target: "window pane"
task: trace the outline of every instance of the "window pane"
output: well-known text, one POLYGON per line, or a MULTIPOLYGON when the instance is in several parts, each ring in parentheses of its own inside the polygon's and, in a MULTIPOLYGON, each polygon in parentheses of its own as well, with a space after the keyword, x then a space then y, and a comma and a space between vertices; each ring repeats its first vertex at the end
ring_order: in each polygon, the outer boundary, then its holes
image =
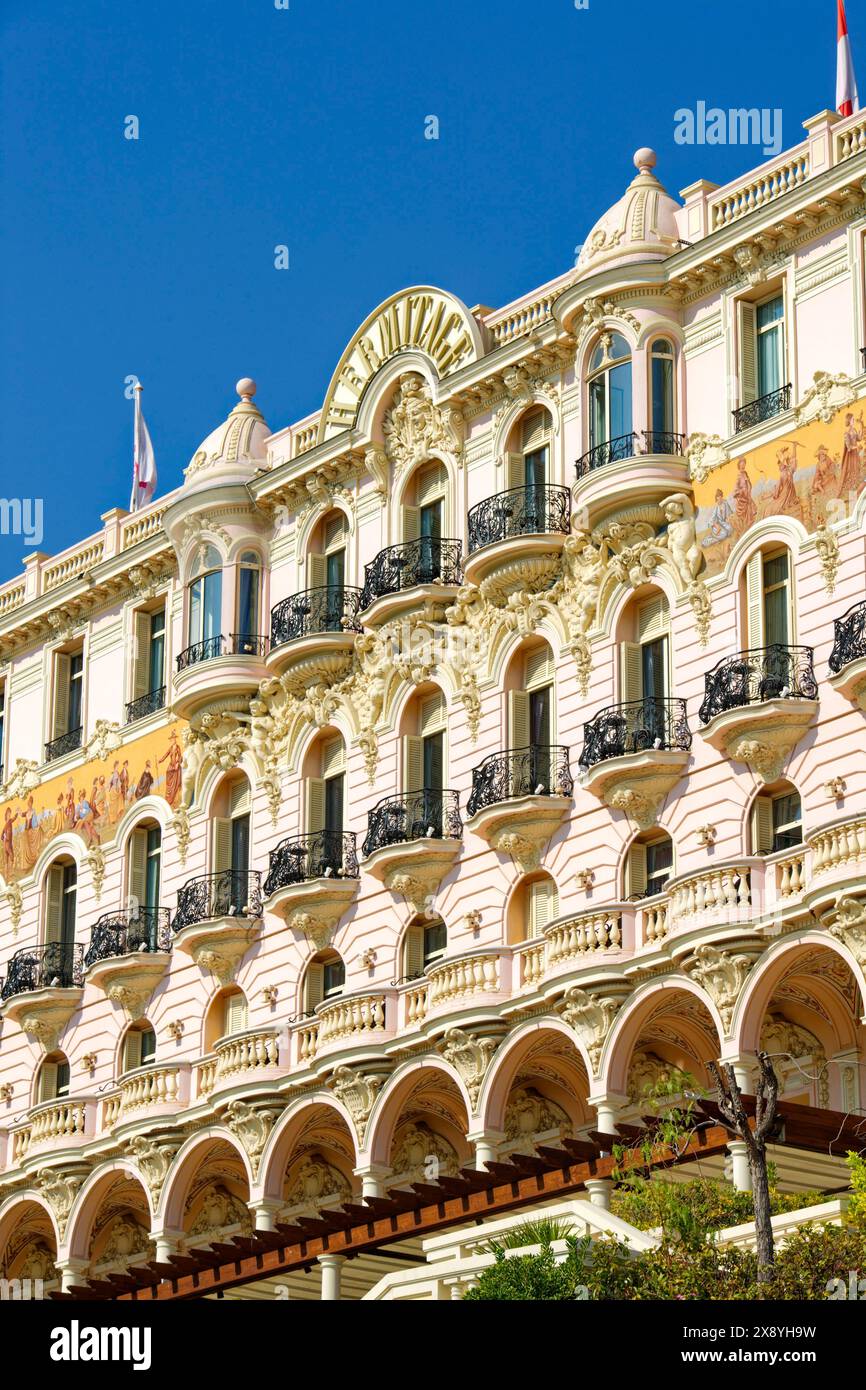
POLYGON ((345 551, 342 549, 328 554, 326 558, 326 583, 329 588, 343 589, 345 580, 345 551))
POLYGON ((779 645, 787 645, 789 641, 788 610, 788 601, 787 586, 781 586, 765 593, 764 602, 765 633, 767 646, 779 645))
POLYGON ((618 359, 630 356, 630 349, 625 339, 617 332, 612 335, 609 357, 612 359, 618 359))
POLYGON ((342 988, 345 981, 345 968, 341 959, 333 962, 326 963, 323 968, 323 977, 324 993, 326 997, 342 988))
MULTIPOLYGON (((661 638, 645 643, 641 648, 642 678, 642 690, 644 698, 665 699, 667 695, 666 684, 667 638, 661 638)), ((663 719, 660 732, 664 732, 663 719)))
POLYGON ((783 316, 783 296, 779 296, 757 307, 757 326, 759 330, 781 320, 783 316))
POLYGON ((781 325, 758 335, 758 389, 761 396, 777 391, 782 386, 781 373, 781 325))
POLYGON ((652 360, 652 427, 654 431, 668 432, 673 430, 673 358, 655 356, 652 360))
POLYGON ((630 361, 611 369, 609 376, 610 406, 610 437, 615 438, 631 433, 632 429, 632 370, 630 361))
POLYGON ((325 785, 325 831, 330 832, 341 832, 343 827, 344 803, 344 776, 342 774, 327 779, 325 785))
POLYGON ((447 943, 447 932, 445 923, 441 921, 424 928, 424 967, 433 959, 439 956, 445 951, 447 943))
POLYGON ((607 378, 606 374, 590 383, 590 447, 594 448, 607 441, 606 411, 605 407, 607 378))
POLYGON ((436 501, 422 507, 420 513, 420 536, 437 539, 441 538, 442 530, 442 506, 441 501, 436 501))
POLYGON ((240 572, 239 595, 238 636, 249 637, 256 635, 258 630, 258 612, 259 570, 250 568, 242 568, 240 572))
POLYGON ((222 576, 221 571, 215 571, 205 576, 204 581, 203 615, 202 640, 206 640, 221 634, 221 598, 222 576))
POLYGON ((524 459, 525 473, 525 484, 527 488, 542 488, 546 485, 547 463, 547 446, 527 454, 524 459))
POLYGON ((424 788, 439 791, 443 789, 444 763, 444 741, 442 732, 425 737, 423 741, 424 783, 424 788))

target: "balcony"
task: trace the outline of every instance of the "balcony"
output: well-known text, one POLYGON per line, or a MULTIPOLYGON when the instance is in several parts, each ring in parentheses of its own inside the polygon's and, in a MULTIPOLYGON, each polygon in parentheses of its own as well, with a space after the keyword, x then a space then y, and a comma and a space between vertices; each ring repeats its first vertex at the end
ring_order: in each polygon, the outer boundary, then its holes
POLYGON ((393 1027, 389 1025, 389 1014, 394 1007, 388 995, 364 993, 340 996, 321 1005, 317 1008, 318 1024, 316 1051, 317 1056, 331 1049, 345 1050, 351 1047, 381 1044, 393 1035, 393 1027))
POLYGON ((685 451, 685 435, 669 431, 643 431, 643 448, 638 447, 636 433, 623 435, 596 446, 576 461, 575 503, 586 515, 588 526, 593 527, 625 506, 640 508, 629 519, 642 520, 657 526, 660 519, 660 503, 679 491, 691 496, 692 488, 685 451))
POLYGON ((766 394, 732 412, 734 421, 734 433, 737 434, 761 424, 790 409, 792 388, 791 383, 766 394))
POLYGON ((229 696, 253 694, 269 674, 265 661, 269 646, 269 638, 258 634, 231 634, 228 638, 221 633, 194 644, 183 651, 177 656, 173 690, 173 711, 184 719, 229 696))
POLYGON ((126 704, 126 725, 131 724, 149 716, 165 708, 166 686, 156 689, 126 704))
POLYGON ((99 918, 92 930, 90 944, 83 960, 88 980, 101 988, 110 1000, 121 1005, 131 1020, 146 1014, 147 1004, 166 969, 172 946, 169 908, 139 906, 135 908, 106 914, 99 918))
POLYGON ((81 945, 61 942, 52 942, 18 950, 11 958, 7 975, 0 989, 0 1002, 4 1016, 13 1018, 27 1033, 37 1038, 47 1053, 56 1047, 59 1035, 77 1009, 83 994, 83 949, 81 945))
POLYGON ((678 698, 648 698, 607 707, 584 725, 584 745, 579 761, 582 785, 612 809, 622 811, 644 829, 656 823, 662 802, 683 775, 688 764, 692 738, 688 723, 685 701, 678 698))
POLYGON ((467 828, 480 835, 497 851, 510 854, 524 873, 538 867, 542 852, 569 811, 573 786, 568 749, 560 746, 533 746, 489 755, 472 773, 472 788, 467 804, 467 828))
POLYGON ((279 675, 290 669, 302 671, 305 684, 332 683, 343 678, 350 668, 355 636, 363 630, 358 616, 361 606, 361 589, 341 586, 313 588, 291 596, 274 607, 271 613, 270 652, 267 663, 269 670, 279 675))
POLYGON ((849 608, 842 617, 834 620, 834 644, 829 660, 831 686, 845 697, 866 710, 866 602, 860 602, 849 608))
POLYGON ((382 881, 389 890, 404 897, 416 913, 426 910, 461 850, 462 832, 458 793, 451 790, 425 789, 415 792, 386 798, 368 813, 368 832, 363 845, 367 870, 382 881))
POLYGON ((466 583, 480 585, 486 597, 499 606, 504 606, 510 594, 519 590, 537 592, 551 586, 559 572, 559 554, 570 531, 571 497, 569 488, 553 485, 512 489, 489 498, 473 507, 468 514, 469 554, 465 568, 466 583))
POLYGON ((388 547, 379 553, 373 561, 365 566, 365 580, 359 602, 360 610, 371 610, 366 620, 374 625, 419 605, 431 604, 444 607, 452 601, 463 581, 462 546, 459 540, 430 537, 421 538, 388 547))
POLYGON ((224 870, 217 873, 193 878, 179 891, 177 909, 171 924, 178 948, 193 956, 196 964, 216 975, 222 985, 230 983, 241 959, 262 931, 262 909, 261 876, 257 871, 224 870))
POLYGON ((775 644, 769 647, 749 649, 719 662, 705 677, 705 696, 698 713, 704 736, 711 745, 728 757, 747 763, 761 781, 771 783, 777 779, 788 756, 816 717, 818 708, 818 689, 813 667, 813 651, 811 647, 775 644))
POLYGON ((81 726, 70 730, 45 744, 45 763, 51 763, 81 748, 82 743, 83 727, 81 726))
POLYGON ((340 921, 357 894, 359 874, 355 835, 351 832, 320 831, 283 840, 270 854, 269 871, 263 886, 269 909, 283 916, 289 927, 303 933, 319 951, 328 946, 340 921))

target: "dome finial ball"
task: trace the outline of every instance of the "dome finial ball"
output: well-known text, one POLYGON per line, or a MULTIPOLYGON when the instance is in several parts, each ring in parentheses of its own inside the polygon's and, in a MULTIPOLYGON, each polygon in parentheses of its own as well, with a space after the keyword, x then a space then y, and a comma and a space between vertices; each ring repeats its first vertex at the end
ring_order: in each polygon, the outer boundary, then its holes
POLYGON ((657 161, 657 156, 655 151, 648 147, 642 147, 636 151, 633 157, 634 164, 641 173, 649 173, 655 168, 657 161))
POLYGON ((250 400, 255 394, 257 389, 256 382, 250 378, 241 378, 236 384, 236 390, 238 395, 244 400, 250 400))

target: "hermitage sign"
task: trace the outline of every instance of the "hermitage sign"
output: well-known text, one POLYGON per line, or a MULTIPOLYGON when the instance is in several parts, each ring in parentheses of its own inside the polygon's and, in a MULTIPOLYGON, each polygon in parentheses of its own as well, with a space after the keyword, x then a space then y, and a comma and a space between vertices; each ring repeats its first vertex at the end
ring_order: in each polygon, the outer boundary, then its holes
POLYGON ((357 333, 344 354, 331 382, 323 410, 319 438, 321 442, 354 426, 362 396, 371 379, 382 366, 401 351, 415 349, 431 358, 440 379, 468 360, 481 356, 483 348, 479 327, 460 300, 433 288, 423 287, 403 291, 378 308, 357 333))

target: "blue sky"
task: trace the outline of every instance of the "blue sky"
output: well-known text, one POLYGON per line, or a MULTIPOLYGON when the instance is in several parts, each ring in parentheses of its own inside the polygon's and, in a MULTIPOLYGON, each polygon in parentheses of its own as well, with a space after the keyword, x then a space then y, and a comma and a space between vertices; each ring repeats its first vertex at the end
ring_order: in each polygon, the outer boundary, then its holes
MULTIPOLYGON (((785 148, 802 138, 802 120, 835 102, 835 0, 725 0, 724 6, 685 0, 591 0, 584 11, 567 0, 290 0, 288 11, 269 0, 74 0, 6 0, 0 25, 3 215, 0 221, 2 379, 0 496, 44 498, 44 550, 53 553, 99 529, 100 512, 129 503, 132 408, 124 393, 124 379, 135 373, 145 386, 144 407, 156 450, 160 493, 175 487, 201 438, 228 413, 238 376, 252 374, 259 384, 258 404, 274 429, 318 407, 341 352, 361 320, 386 296, 409 283, 437 283, 472 304, 501 305, 567 269, 596 217, 620 195, 633 173, 630 156, 643 143, 659 151, 658 175, 673 194, 701 176, 722 183, 764 160, 759 148, 675 144, 675 111, 698 104, 781 108, 785 148), (274 269, 274 246, 289 247, 290 270, 274 269), (139 140, 123 138, 127 115, 140 119, 139 140), (428 115, 440 119, 439 141, 423 138, 428 115)), ((866 92, 866 0, 847 0, 854 59, 866 92)), ((19 571, 25 547, 20 537, 0 535, 0 581, 19 571)))

